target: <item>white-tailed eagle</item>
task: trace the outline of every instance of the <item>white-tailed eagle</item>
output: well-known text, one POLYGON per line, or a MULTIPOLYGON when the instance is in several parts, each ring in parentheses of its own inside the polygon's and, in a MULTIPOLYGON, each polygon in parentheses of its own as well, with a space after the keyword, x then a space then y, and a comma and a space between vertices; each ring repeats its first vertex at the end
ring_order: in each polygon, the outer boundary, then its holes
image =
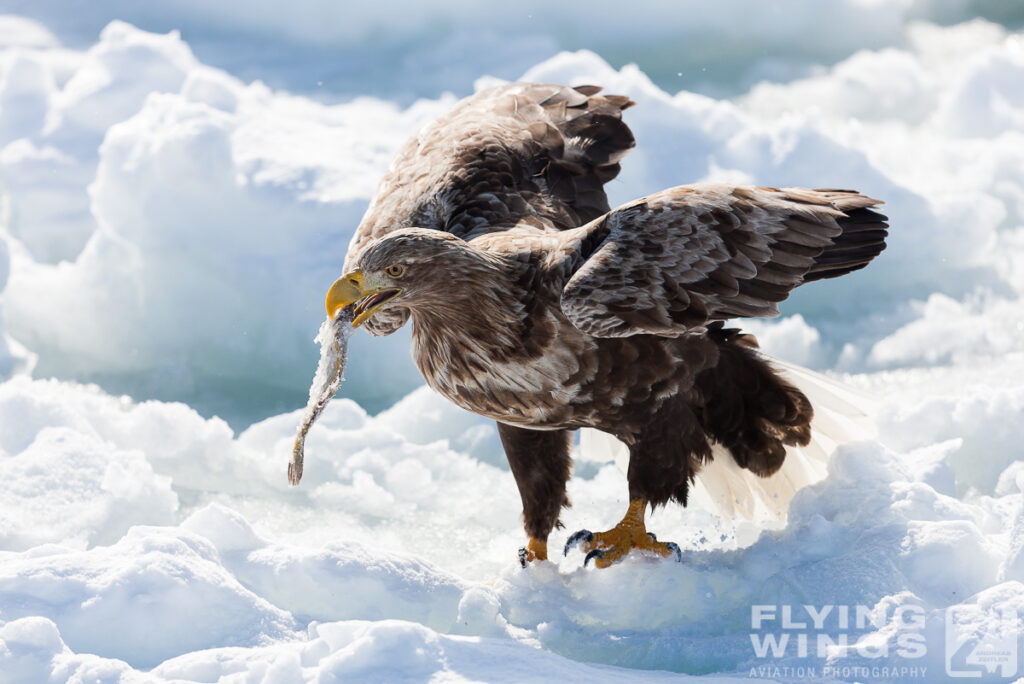
POLYGON ((521 496, 528 543, 521 553, 522 562, 547 558, 546 541, 567 501, 571 432, 589 427, 614 435, 629 447, 628 512, 615 529, 595 534, 584 531, 572 537, 603 568, 637 547, 670 556, 679 549, 646 533, 645 508, 674 500, 685 505, 696 475, 723 447, 738 466, 764 478, 780 470, 789 447, 809 442, 812 403, 724 320, 775 315, 792 288, 811 281, 839 276, 864 267, 885 248, 886 218, 872 209, 880 202, 853 191, 761 187, 706 183, 674 187, 611 209, 602 186, 617 175, 621 158, 635 146, 621 113, 633 104, 627 97, 600 95, 599 88, 516 83, 479 91, 423 130, 401 150, 382 182, 350 246, 344 270, 327 295, 328 316, 343 310, 374 335, 387 335, 411 319, 414 360, 430 387, 465 409, 495 420, 521 496))

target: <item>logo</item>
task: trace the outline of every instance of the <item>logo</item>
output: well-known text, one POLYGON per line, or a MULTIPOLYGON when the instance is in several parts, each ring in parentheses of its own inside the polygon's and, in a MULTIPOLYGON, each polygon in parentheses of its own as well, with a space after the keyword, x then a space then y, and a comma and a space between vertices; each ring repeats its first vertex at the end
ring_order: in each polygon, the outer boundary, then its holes
POLYGON ((752 605, 750 642, 756 659, 747 677, 797 680, 838 679, 858 679, 863 681, 927 679, 929 670, 922 659, 928 654, 925 633, 926 611, 915 605, 891 606, 889 610, 876 610, 864 605, 752 605), (891 637, 876 638, 883 628, 892 631, 891 637))
POLYGON ((944 617, 944 644, 938 643, 943 635, 942 629, 928 629, 928 623, 938 627, 923 607, 911 604, 883 604, 873 607, 861 605, 751 605, 750 644, 754 658, 748 677, 799 680, 813 680, 820 677, 869 681, 884 680, 913 680, 934 681, 936 674, 928 672, 929 650, 937 654, 944 645, 945 674, 951 679, 995 681, 1012 681, 1023 674, 1024 638, 1019 613, 1013 608, 997 606, 960 605, 929 613, 934 618, 944 617))
POLYGON ((977 607, 968 606, 952 606, 945 611, 945 665, 947 676, 958 678, 980 678, 985 675, 996 675, 1007 679, 1018 674, 1018 644, 1020 636, 1018 622, 1018 614, 1013 609, 1001 609, 997 611, 998 619, 994 621, 990 618, 979 624, 977 607))

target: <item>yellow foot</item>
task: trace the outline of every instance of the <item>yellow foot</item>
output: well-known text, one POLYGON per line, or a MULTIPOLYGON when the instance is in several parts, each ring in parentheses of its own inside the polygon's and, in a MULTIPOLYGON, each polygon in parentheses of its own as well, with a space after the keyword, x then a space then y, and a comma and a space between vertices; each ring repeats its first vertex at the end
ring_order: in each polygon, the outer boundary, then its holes
POLYGON ((633 549, 651 551, 665 557, 675 555, 677 561, 681 561, 681 552, 679 546, 673 542, 658 542, 653 534, 646 531, 644 521, 644 511, 647 503, 642 499, 634 499, 630 503, 627 513, 621 522, 614 528, 605 532, 593 533, 587 530, 578 531, 567 540, 565 547, 565 555, 577 543, 586 554, 585 566, 593 559, 597 567, 602 568, 608 567, 622 559, 633 549))
POLYGON ((521 565, 525 568, 528 562, 539 560, 547 560, 547 548, 546 541, 539 540, 531 537, 525 547, 519 549, 519 558, 521 565))

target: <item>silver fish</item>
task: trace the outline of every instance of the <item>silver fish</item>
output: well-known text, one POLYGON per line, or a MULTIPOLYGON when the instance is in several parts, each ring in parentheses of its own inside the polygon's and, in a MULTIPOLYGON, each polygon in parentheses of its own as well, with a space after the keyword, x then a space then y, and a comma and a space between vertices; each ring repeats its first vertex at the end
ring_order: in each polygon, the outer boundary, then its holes
POLYGON ((343 379, 347 360, 347 350, 348 342, 354 331, 351 324, 354 318, 353 307, 349 306, 339 310, 333 319, 327 319, 321 326, 315 340, 320 344, 321 352, 320 359, 309 392, 309 398, 294 443, 291 462, 288 467, 288 480, 291 485, 298 485, 303 474, 304 446, 306 437, 312 425, 338 390, 343 379))

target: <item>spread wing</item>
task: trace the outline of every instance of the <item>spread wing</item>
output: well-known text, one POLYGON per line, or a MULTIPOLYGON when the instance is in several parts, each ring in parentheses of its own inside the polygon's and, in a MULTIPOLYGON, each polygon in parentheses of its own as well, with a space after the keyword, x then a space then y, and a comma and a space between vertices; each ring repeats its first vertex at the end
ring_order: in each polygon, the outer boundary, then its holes
MULTIPOLYGON (((598 87, 513 83, 481 91, 457 104, 455 108, 422 130, 400 151, 381 183, 349 246, 345 267, 346 272, 365 244, 396 229, 417 227, 449 232, 467 240, 514 226, 519 230, 555 231, 578 227, 610 210, 603 185, 619 173, 619 161, 634 145, 634 137, 621 118, 622 111, 634 103, 624 96, 600 96, 598 87)), ((409 312, 393 308, 376 316, 365 324, 372 334, 388 334, 405 323, 409 312)))
POLYGON ((813 280, 834 277, 862 268, 885 248, 887 218, 870 208, 881 203, 854 191, 699 184, 673 188, 618 208, 580 228, 565 234, 566 262, 572 274, 561 296, 561 309, 577 328, 597 337, 618 337, 644 333, 674 337, 717 320, 778 315, 777 303, 785 299, 794 287, 813 280))

